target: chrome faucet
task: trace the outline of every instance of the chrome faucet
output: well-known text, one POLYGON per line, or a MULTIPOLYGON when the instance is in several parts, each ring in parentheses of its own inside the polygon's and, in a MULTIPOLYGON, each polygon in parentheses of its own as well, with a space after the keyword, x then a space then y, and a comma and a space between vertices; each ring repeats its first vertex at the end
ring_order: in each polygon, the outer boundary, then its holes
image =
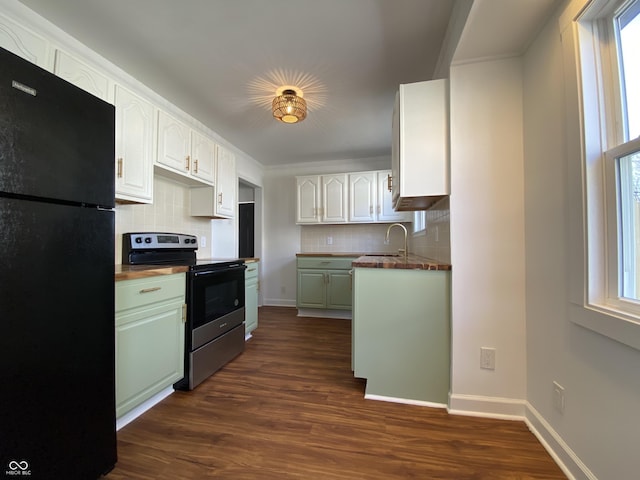
POLYGON ((405 226, 400 223, 394 223, 388 226, 385 238, 385 243, 389 243, 389 234, 392 227, 397 226, 401 228, 404 232, 404 249, 398 249, 399 254, 403 254, 406 258, 408 254, 407 239, 407 230, 405 226))

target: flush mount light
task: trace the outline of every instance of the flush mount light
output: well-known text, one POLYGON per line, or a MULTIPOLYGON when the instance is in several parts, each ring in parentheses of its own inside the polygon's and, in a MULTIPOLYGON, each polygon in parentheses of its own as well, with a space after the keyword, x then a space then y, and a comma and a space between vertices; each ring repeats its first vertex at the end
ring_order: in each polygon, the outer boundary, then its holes
POLYGON ((276 92, 277 96, 273 99, 272 108, 273 117, 282 122, 287 123, 298 123, 305 119, 307 114, 307 104, 302 96, 302 92, 293 88, 285 87, 287 88, 280 89, 276 92))

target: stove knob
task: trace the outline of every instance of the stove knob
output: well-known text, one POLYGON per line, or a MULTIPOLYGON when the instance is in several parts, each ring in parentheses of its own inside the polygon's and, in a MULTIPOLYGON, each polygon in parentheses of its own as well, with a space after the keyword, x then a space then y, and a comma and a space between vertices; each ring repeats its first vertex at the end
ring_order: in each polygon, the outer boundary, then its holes
POLYGON ((135 243, 139 243, 138 244, 142 243, 142 237, 136 237, 135 239, 135 243))
POLYGON ((152 238, 150 237, 146 237, 144 240, 144 242, 148 244, 152 242, 152 238))
POLYGON ((190 243, 190 239, 189 238, 185 238, 184 240, 184 244, 185 242, 186 244, 190 243))
POLYGON ((194 244, 196 243, 196 239, 191 239, 191 243, 194 244))

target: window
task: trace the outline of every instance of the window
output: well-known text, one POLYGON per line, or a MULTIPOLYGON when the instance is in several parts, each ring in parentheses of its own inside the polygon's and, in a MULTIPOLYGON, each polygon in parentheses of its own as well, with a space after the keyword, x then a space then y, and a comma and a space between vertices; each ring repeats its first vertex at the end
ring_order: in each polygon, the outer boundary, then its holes
POLYGON ((416 211, 412 213, 414 218, 413 221, 413 235, 420 234, 426 234, 426 211, 416 211))
POLYGON ((640 43, 640 0, 572 0, 560 20, 568 86, 580 85, 576 92, 567 91, 567 131, 569 146, 570 177, 569 194, 575 199, 582 197, 582 216, 570 229, 571 244, 585 247, 568 253, 573 256, 569 267, 576 272, 570 291, 570 301, 584 309, 571 317, 573 321, 640 350, 640 137, 640 68, 640 58, 637 47, 640 43), (582 120, 577 129, 575 123, 576 114, 582 120))
POLYGON ((607 214, 608 226, 615 238, 607 251, 607 261, 609 273, 608 303, 640 316, 640 230, 640 146, 634 139, 640 135, 640 58, 635 50, 640 43, 640 0, 635 0, 622 5, 607 22, 611 30, 611 35, 616 41, 604 44, 603 49, 615 48, 615 52, 610 52, 610 57, 614 59, 611 78, 617 80, 617 88, 609 88, 610 92, 619 92, 618 98, 608 98, 609 104, 620 104, 619 130, 612 135, 615 145, 606 152, 605 159, 609 172, 616 172, 606 182, 607 198, 616 205, 610 207, 607 214))

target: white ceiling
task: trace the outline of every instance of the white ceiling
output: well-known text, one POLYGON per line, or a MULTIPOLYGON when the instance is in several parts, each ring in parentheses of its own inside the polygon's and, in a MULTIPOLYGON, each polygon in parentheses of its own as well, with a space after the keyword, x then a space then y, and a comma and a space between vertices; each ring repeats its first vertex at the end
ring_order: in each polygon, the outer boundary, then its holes
MULTIPOLYGON (((454 4, 453 0, 63 0, 19 0, 24 4, 67 32, 209 127, 235 146, 266 166, 314 161, 369 158, 389 155, 391 142, 391 114, 397 84, 432 79, 454 4), (270 104, 277 88, 286 84, 301 88, 309 106, 308 118, 300 124, 286 125, 271 118, 270 104)), ((543 11, 554 0, 499 0, 543 11)), ((526 37, 533 29, 518 31, 526 37)))

